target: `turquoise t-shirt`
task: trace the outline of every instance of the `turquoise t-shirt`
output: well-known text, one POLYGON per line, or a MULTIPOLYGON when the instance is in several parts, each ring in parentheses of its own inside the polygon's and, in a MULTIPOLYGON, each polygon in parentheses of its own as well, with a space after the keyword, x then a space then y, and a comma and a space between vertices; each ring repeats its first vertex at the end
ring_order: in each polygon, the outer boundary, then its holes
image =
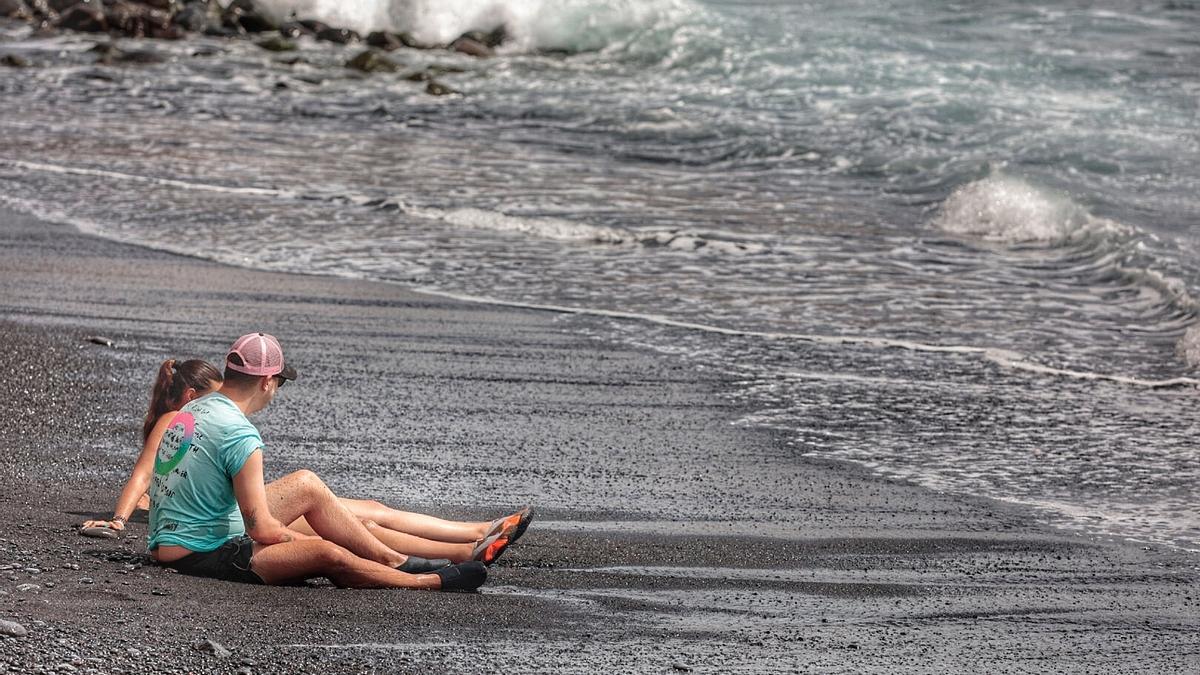
POLYGON ((157 451, 152 482, 149 492, 151 501, 149 548, 154 549, 161 545, 178 545, 196 552, 208 552, 216 549, 230 539, 245 534, 245 527, 234 495, 232 480, 249 457, 263 445, 260 433, 232 401, 218 392, 189 402, 173 417, 157 451))

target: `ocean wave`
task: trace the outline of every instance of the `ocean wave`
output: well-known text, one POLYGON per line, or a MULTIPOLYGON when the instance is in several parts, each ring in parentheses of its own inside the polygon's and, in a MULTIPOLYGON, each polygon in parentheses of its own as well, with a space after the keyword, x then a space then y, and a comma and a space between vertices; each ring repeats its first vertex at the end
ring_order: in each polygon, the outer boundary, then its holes
POLYGON ((317 20, 365 33, 378 30, 406 31, 419 41, 442 45, 471 30, 490 31, 503 26, 515 51, 560 50, 574 52, 599 50, 628 40, 642 32, 674 28, 700 12, 701 8, 685 0, 362 0, 348 2, 343 0, 255 0, 263 10, 277 19, 292 17, 317 20))
POLYGON ((252 186, 234 186, 140 175, 110 170, 0 158, 0 165, 53 174, 84 176, 114 181, 127 181, 194 191, 340 204, 363 208, 400 212, 413 217, 439 221, 458 227, 526 235, 555 241, 652 248, 708 254, 743 255, 767 252, 768 247, 760 243, 741 240, 731 233, 715 232, 699 232, 675 229, 639 231, 601 226, 560 218, 512 215, 499 211, 474 208, 443 209, 409 204, 401 197, 381 198, 357 192, 299 190, 252 186))
POLYGON ((597 226, 577 221, 560 218, 510 215, 499 211, 474 208, 441 209, 430 207, 413 207, 395 199, 370 201, 362 204, 373 208, 396 209, 417 217, 440 221, 459 227, 500 232, 508 232, 564 242, 588 243, 617 246, 627 245, 711 254, 744 255, 767 252, 768 248, 762 244, 738 240, 730 233, 705 233, 680 230, 635 231, 616 227, 597 226))
MULTIPOLYGON (((1155 269, 1158 263, 1140 242, 1146 235, 1131 227, 1092 214, 1068 197, 1010 176, 994 175, 958 188, 943 203, 931 223, 943 231, 1007 245, 1021 245, 1028 251, 1029 245, 1041 245, 1048 251, 1066 247, 1084 254, 1087 260, 1084 266, 1092 274, 1117 279, 1127 286, 1144 290, 1157 296, 1159 305, 1170 308, 1185 321, 1194 321, 1200 314, 1200 305, 1188 290, 1185 282, 1155 269)), ((1191 324, 1177 342, 1176 352, 1190 368, 1200 367, 1200 322, 1191 324)))
POLYGON ((985 240, 1006 243, 1044 242, 1055 243, 1086 230, 1116 229, 1116 223, 1094 217, 1069 198, 1010 176, 996 175, 959 187, 943 203, 933 222, 936 227, 951 233, 978 237, 985 240))

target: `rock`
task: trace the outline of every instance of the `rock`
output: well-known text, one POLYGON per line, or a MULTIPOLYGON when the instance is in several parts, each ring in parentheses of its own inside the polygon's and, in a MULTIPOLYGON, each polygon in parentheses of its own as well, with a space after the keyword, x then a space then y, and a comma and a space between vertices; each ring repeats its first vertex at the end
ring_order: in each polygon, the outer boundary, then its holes
POLYGON ((15 68, 26 68, 31 66, 30 62, 24 58, 20 56, 12 54, 6 54, 0 58, 0 65, 15 68))
POLYGON ((26 583, 20 585, 16 587, 16 590, 23 593, 29 592, 36 593, 41 590, 41 586, 31 583, 26 583))
POLYGON ((135 648, 130 647, 126 649, 126 653, 129 657, 134 659, 142 657, 142 652, 135 648))
POLYGON ((471 39, 492 48, 500 46, 508 37, 506 27, 503 25, 489 32, 479 31, 469 31, 463 34, 462 37, 471 39))
POLYGON ((56 26, 63 29, 85 32, 105 32, 109 29, 105 14, 97 5, 90 3, 80 3, 66 10, 56 22, 56 26))
POLYGON ((286 39, 280 35, 271 35, 255 43, 260 47, 269 51, 277 52, 294 51, 297 47, 296 43, 286 39))
POLYGON ((493 50, 484 43, 467 36, 462 36, 450 44, 449 48, 454 51, 480 58, 486 58, 494 55, 493 50))
POLYGON ((109 28, 129 37, 148 37, 166 39, 176 39, 182 36, 180 28, 172 23, 171 14, 128 0, 112 0, 105 12, 109 28))
POLYGON ((319 21, 313 20, 302 20, 296 23, 301 27, 309 34, 315 35, 320 32, 331 28, 329 25, 319 21))
POLYGON ((346 67, 368 73, 383 72, 397 72, 402 66, 379 54, 369 49, 362 52, 345 64, 346 67))
POLYGON ((305 35, 311 35, 315 33, 309 30, 301 23, 293 21, 281 23, 278 29, 282 36, 288 38, 296 38, 305 35))
POLYGON ((359 41, 360 37, 356 32, 346 29, 330 28, 326 28, 316 33, 316 38, 320 40, 332 42, 340 44, 346 44, 359 41))
POLYGON ((172 22, 184 30, 199 33, 204 32, 211 27, 220 25, 221 18, 219 5, 205 1, 189 3, 173 15, 172 22))
POLYGON ((426 84, 425 92, 430 95, 437 96, 442 96, 462 93, 436 81, 431 80, 426 84))
POLYGON ((5 17, 28 21, 33 18, 33 12, 23 0, 0 0, 0 17, 5 17))
POLYGON ((366 39, 368 45, 387 51, 393 51, 405 46, 405 45, 396 34, 384 31, 377 31, 369 34, 366 39))
MULTIPOLYGON (((93 335, 83 338, 89 342, 108 347, 113 347, 115 343, 112 339, 103 336, 93 335)), ((95 51, 108 53, 112 52, 123 53, 111 43, 103 46, 98 44, 90 51, 95 51)))
POLYGON ((396 33, 381 31, 370 33, 365 41, 370 45, 388 51, 393 51, 402 47, 418 49, 429 49, 432 47, 419 42, 408 33, 396 33))
POLYGON ((28 633, 27 629, 20 624, 12 621, 0 620, 0 635, 5 635, 13 637, 25 637, 28 633))
POLYGON ((227 658, 232 656, 232 652, 219 643, 209 639, 203 639, 192 646, 198 651, 210 654, 218 658, 227 658))
POLYGON ((93 584, 94 582, 93 578, 87 577, 83 577, 79 579, 79 583, 84 584, 93 584))
POLYGON ((70 8, 78 4, 80 4, 81 0, 47 0, 46 4, 53 10, 61 13, 70 8))
POLYGON ((32 575, 41 574, 41 569, 34 567, 27 567, 22 570, 26 573, 32 575))
POLYGON ((238 28, 247 33, 255 33, 273 31, 277 29, 276 24, 259 11, 251 0, 233 0, 225 9, 222 15, 222 19, 225 25, 236 30, 238 28))
POLYGON ((42 19, 52 22, 58 19, 58 13, 49 6, 48 0, 29 0, 28 4, 35 18, 42 19))

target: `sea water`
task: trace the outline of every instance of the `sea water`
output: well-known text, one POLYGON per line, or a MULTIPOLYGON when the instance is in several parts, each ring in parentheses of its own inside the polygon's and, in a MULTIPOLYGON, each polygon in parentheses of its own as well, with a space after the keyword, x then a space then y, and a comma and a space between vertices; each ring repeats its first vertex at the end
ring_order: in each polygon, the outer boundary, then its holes
POLYGON ((844 459, 931 488, 1026 503, 1054 523, 1186 548, 1200 548, 1197 454, 1200 261, 1200 5, 1190 2, 946 2, 907 0, 808 2, 533 0, 378 1, 265 0, 277 17, 315 18, 360 30, 402 30, 429 42, 447 42, 465 30, 504 27, 510 39, 494 58, 476 59, 441 51, 395 51, 406 72, 435 68, 460 95, 434 97, 400 75, 362 75, 342 65, 363 48, 302 40, 298 52, 281 57, 244 42, 193 37, 180 42, 124 41, 122 46, 162 54, 161 65, 95 66, 90 35, 38 38, 20 24, 0 25, 0 51, 25 55, 40 67, 0 70, 0 202, 120 239, 247 266, 387 280, 451 295, 604 316, 603 334, 727 372, 752 424, 783 429, 797 455, 844 459))

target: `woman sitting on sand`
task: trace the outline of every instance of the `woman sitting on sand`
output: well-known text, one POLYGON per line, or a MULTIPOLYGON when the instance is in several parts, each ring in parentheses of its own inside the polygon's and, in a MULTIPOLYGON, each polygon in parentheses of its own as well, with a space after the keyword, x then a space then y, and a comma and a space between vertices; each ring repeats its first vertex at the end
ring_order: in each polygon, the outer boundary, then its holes
MULTIPOLYGON (((400 554, 459 562, 477 560, 490 565, 511 544, 524 533, 532 517, 529 507, 508 516, 488 522, 469 522, 449 521, 426 515, 395 510, 375 501, 339 498, 341 502, 384 545, 400 554)), ((113 536, 124 528, 133 510, 149 508, 149 500, 145 493, 151 480, 157 451, 164 432, 168 429, 175 412, 188 402, 218 390, 223 383, 223 377, 216 367, 204 360, 188 360, 178 364, 172 359, 161 364, 152 392, 150 405, 143 424, 143 448, 119 498, 111 520, 89 520, 83 524, 81 532, 93 536, 113 536)), ((287 526, 306 534, 316 534, 302 517, 287 526)), ((272 503, 272 485, 266 484, 268 501, 272 503)))

